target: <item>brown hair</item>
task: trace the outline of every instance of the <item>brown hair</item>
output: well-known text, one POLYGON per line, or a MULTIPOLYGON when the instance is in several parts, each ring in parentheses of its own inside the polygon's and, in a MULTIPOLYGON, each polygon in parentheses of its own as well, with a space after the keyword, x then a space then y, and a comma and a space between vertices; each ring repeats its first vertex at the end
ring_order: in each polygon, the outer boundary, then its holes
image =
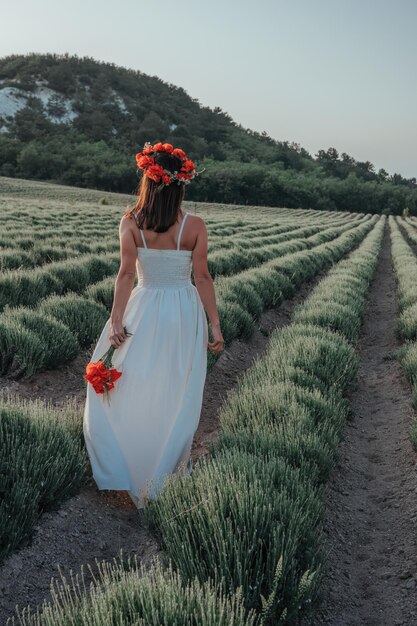
MULTIPOLYGON (((185 192, 185 183, 182 182, 178 185, 176 181, 158 190, 157 189, 161 183, 157 183, 142 173, 142 177, 137 189, 136 194, 137 198, 134 206, 127 209, 124 214, 127 217, 134 217, 139 228, 144 228, 145 223, 147 228, 156 232, 165 232, 176 222, 185 192)), ((155 157, 155 162, 172 172, 181 170, 182 163, 180 159, 174 155, 167 153, 158 153, 155 157)))

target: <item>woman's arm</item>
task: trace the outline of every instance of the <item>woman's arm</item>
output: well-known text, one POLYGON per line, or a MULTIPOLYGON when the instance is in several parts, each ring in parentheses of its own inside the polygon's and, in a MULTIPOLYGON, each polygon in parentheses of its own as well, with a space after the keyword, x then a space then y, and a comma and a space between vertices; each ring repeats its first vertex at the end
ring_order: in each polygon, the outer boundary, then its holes
POLYGON ((120 347, 127 338, 123 326, 123 318, 126 306, 133 288, 136 272, 137 250, 131 227, 131 221, 127 218, 122 216, 119 227, 120 251, 120 267, 116 279, 115 284, 113 304, 110 317, 111 321, 110 326, 110 334, 109 338, 112 345, 116 348, 120 347))
POLYGON ((208 238, 206 226, 202 219, 198 217, 198 231, 196 243, 192 253, 194 282, 209 319, 213 338, 213 342, 208 343, 209 349, 213 352, 221 352, 224 347, 224 340, 222 335, 217 307, 214 284, 208 268, 207 260, 208 248, 208 238))

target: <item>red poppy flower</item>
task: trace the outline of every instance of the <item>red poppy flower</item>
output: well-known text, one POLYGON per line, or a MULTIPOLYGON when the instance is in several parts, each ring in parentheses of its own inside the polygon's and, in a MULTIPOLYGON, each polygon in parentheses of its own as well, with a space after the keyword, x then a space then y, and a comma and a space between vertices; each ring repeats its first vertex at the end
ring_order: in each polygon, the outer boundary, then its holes
MULTIPOLYGON (((103 356, 97 362, 89 362, 86 366, 86 373, 83 377, 87 382, 91 384, 97 394, 104 394, 108 397, 108 391, 112 390, 115 386, 114 384, 120 377, 123 373, 111 367, 112 363, 111 361, 115 349, 112 345, 103 356)), ((127 332, 126 328, 124 328, 126 336, 131 336, 132 333, 127 332)))
POLYGON ((182 160, 183 160, 186 158, 186 154, 185 153, 182 149, 178 148, 174 148, 176 149, 173 149, 172 154, 178 157, 182 160))

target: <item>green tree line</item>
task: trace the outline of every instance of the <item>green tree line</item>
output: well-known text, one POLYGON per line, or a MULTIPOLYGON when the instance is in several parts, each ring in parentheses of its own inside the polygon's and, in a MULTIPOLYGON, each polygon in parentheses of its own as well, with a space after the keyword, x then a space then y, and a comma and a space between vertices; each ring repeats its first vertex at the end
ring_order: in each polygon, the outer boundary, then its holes
POLYGON ((142 149, 145 141, 170 143, 185 150, 200 169, 206 167, 205 172, 187 187, 187 199, 217 202, 401 214, 405 210, 417 215, 417 186, 415 178, 406 179, 397 173, 390 175, 383 169, 376 171, 371 161, 361 162, 333 147, 317 151, 315 158, 297 143, 273 140, 266 132, 260 133, 244 128, 219 107, 212 109, 203 106, 183 89, 152 76, 87 57, 51 54, 8 55, 0 60, 0 89, 11 88, 24 97, 21 101, 24 105, 12 115, 0 115, 0 175, 50 181, 105 190, 131 193, 138 184, 134 155, 142 149), (41 87, 49 89, 49 100, 40 97, 41 87))

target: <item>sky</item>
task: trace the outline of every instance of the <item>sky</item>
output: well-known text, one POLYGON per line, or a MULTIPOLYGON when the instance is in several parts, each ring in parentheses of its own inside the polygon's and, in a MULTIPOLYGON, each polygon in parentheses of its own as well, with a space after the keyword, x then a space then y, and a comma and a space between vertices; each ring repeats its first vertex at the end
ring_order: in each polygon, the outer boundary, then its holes
POLYGON ((0 56, 32 52, 68 53, 91 57, 135 69, 182 88, 204 106, 219 107, 245 128, 267 133, 276 140, 300 143, 313 157, 318 150, 333 147, 361 161, 371 160, 377 170, 382 167, 390 174, 399 173, 408 178, 417 175, 417 36, 417 0, 269 0, 196 0, 189 2, 126 0, 72 0, 64 4, 51 0, 0 0, 1 21, 0 56))

